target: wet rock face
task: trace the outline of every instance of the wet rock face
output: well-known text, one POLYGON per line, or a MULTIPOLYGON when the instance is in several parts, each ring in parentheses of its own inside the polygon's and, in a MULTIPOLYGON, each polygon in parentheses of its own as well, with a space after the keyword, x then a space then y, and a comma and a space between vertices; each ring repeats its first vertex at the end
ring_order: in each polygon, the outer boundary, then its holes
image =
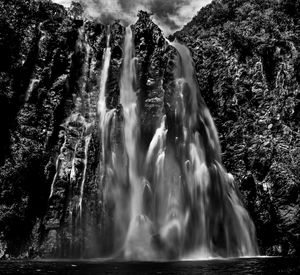
POLYGON ((237 179, 247 208, 254 220, 262 254, 276 255, 299 254, 299 218, 300 214, 299 201, 300 197, 299 168, 299 108, 299 77, 298 70, 299 42, 293 35, 299 32, 298 1, 267 1, 262 5, 261 1, 252 1, 216 1, 201 10, 197 16, 175 36, 187 44, 192 53, 202 94, 215 120, 219 132, 225 166, 237 179), (293 6, 293 16, 289 15, 293 6))
POLYGON ((26 244, 37 218, 43 216, 47 207, 47 196, 49 196, 49 184, 53 175, 53 167, 49 164, 54 160, 57 148, 59 126, 63 121, 72 106, 72 96, 69 78, 72 62, 71 58, 78 34, 76 24, 68 18, 65 10, 60 6, 47 3, 28 1, 6 1, 1 3, 1 28, 0 32, 1 55, 6 56, 2 65, 0 74, 1 90, 1 123, 4 127, 1 136, 0 198, 1 203, 0 218, 1 237, 7 248, 4 254, 17 255, 26 251, 26 244))
POLYGON ((176 53, 175 49, 169 45, 158 26, 152 22, 149 15, 145 12, 140 11, 138 21, 133 25, 134 39, 134 43, 136 46, 136 57, 138 77, 137 78, 137 87, 139 98, 139 108, 141 115, 141 134, 144 138, 145 145, 148 145, 156 129, 160 123, 163 114, 168 111, 168 107, 171 103, 169 95, 169 88, 174 82, 174 72, 176 53))

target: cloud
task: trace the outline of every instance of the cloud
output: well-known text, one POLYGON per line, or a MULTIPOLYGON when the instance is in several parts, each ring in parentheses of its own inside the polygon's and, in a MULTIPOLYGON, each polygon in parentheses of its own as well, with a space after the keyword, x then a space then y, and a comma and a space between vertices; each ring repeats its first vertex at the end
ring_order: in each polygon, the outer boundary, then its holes
MULTIPOLYGON (((99 17, 102 22, 108 24, 114 19, 120 19, 125 25, 135 23, 138 10, 145 10, 153 13, 153 19, 163 30, 165 34, 169 34, 181 28, 192 19, 201 8, 211 2, 213 0, 75 0, 82 3, 85 7, 87 14, 93 17, 99 17)), ((72 0, 51 0, 69 7, 72 0)))

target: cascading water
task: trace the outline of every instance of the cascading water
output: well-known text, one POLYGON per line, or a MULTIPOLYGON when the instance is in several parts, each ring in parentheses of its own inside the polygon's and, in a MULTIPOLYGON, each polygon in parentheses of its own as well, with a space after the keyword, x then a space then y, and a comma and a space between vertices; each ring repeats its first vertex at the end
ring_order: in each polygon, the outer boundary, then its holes
POLYGON ((110 30, 110 26, 108 26, 107 32, 108 32, 107 36, 106 47, 104 51, 103 61, 103 65, 101 73, 100 84, 100 91, 98 101, 98 105, 97 109, 99 117, 99 125, 101 134, 102 154, 103 161, 104 165, 104 169, 106 165, 105 155, 106 157, 106 146, 107 142, 105 141, 105 137, 107 134, 109 130, 109 123, 113 114, 115 110, 113 109, 108 111, 106 107, 106 98, 105 94, 106 90, 106 85, 107 83, 109 70, 111 58, 111 54, 110 39, 111 35, 110 30))
POLYGON ((183 131, 182 150, 179 143, 176 149, 179 156, 183 153, 185 157, 180 157, 181 167, 183 178, 182 184, 185 195, 185 214, 187 218, 184 230, 187 234, 184 241, 184 253, 196 258, 208 256, 239 256, 254 255, 258 253, 256 244, 255 229, 251 219, 238 198, 232 176, 225 171, 221 164, 221 151, 217 131, 210 113, 201 97, 195 76, 192 59, 186 47, 175 41, 171 45, 176 48, 179 54, 177 78, 183 82, 179 86, 179 103, 176 111, 182 126, 183 131))
POLYGON ((103 66, 101 73, 100 84, 100 90, 98 102, 98 113, 100 117, 100 128, 103 130, 104 123, 106 111, 106 99, 105 95, 107 79, 108 79, 108 74, 111 57, 110 37, 110 35, 111 37, 109 25, 108 28, 108 33, 107 38, 106 47, 104 51, 103 66))
POLYGON ((59 171, 59 166, 60 168, 61 161, 63 158, 64 157, 63 154, 66 144, 67 140, 66 137, 65 132, 62 131, 61 133, 62 133, 64 137, 64 141, 60 149, 60 153, 57 158, 55 167, 56 171, 52 181, 51 188, 50 192, 49 199, 53 196, 54 189, 54 185, 56 181, 59 171))
MULTIPOLYGON (((177 69, 175 75, 176 88, 174 92, 175 105, 174 114, 176 125, 168 124, 168 119, 164 114, 149 146, 148 151, 143 157, 141 152, 137 103, 138 99, 133 84, 136 80, 136 75, 133 40, 131 27, 126 27, 123 68, 120 83, 120 102, 123 107, 124 125, 124 145, 127 159, 123 164, 127 169, 127 180, 129 184, 130 192, 126 192, 117 187, 119 196, 115 197, 115 227, 123 227, 122 231, 126 231, 123 242, 123 248, 124 257, 128 259, 144 259, 197 258, 221 256, 242 256, 257 255, 257 250, 254 226, 248 214, 242 205, 237 195, 233 181, 233 177, 227 173, 221 164, 221 151, 217 131, 209 111, 199 93, 198 83, 195 79, 192 59, 187 48, 176 41, 170 44, 178 51, 177 69), (145 165, 137 165, 139 161, 144 159, 145 165), (123 223, 118 220, 122 216, 128 216, 122 219, 123 223), (175 128, 175 130, 168 132, 168 128, 175 128)), ((111 172, 117 174, 120 166, 112 165, 111 172)))
POLYGON ((83 161, 84 166, 82 180, 80 188, 80 193, 78 206, 79 208, 80 218, 82 214, 82 203, 84 192, 85 183, 86 179, 87 168, 88 156, 88 151, 91 138, 91 134, 90 134, 85 137, 84 160, 83 161))
MULTIPOLYGON (((101 209, 101 217, 96 217, 101 221, 85 226, 94 216, 85 210, 88 204, 87 199, 83 202, 85 186, 89 180, 88 161, 95 143, 92 134, 92 126, 96 120, 96 115, 91 112, 96 108, 86 108, 90 111, 88 122, 80 112, 85 97, 79 98, 74 112, 65 124, 71 127, 80 127, 80 134, 72 141, 73 155, 65 152, 70 146, 65 133, 64 138, 56 164, 56 172, 52 183, 50 198, 55 192, 55 185, 68 168, 70 182, 77 185, 78 200, 75 208, 70 208, 75 218, 78 212, 80 222, 75 235, 83 239, 87 227, 91 231, 92 244, 96 235, 100 241, 98 255, 113 253, 126 259, 150 260, 173 259, 195 259, 211 257, 251 256, 258 254, 254 225, 239 199, 232 175, 227 173, 221 163, 221 151, 217 131, 209 111, 201 97, 189 49, 177 42, 169 42, 169 47, 175 48, 177 53, 174 76, 169 78, 174 82, 170 103, 172 107, 169 111, 163 110, 158 121, 155 121, 157 128, 148 144, 143 140, 140 119, 143 110, 142 97, 138 90, 135 48, 132 26, 126 28, 123 53, 123 63, 121 69, 119 106, 105 104, 111 100, 107 96, 107 84, 110 74, 110 65, 116 66, 116 62, 111 60, 112 56, 109 27, 107 33, 106 46, 103 56, 99 90, 94 91, 98 97, 97 108, 101 144, 97 188, 98 202, 101 209), (78 156, 81 156, 81 170, 78 169, 78 156)), ((87 72, 91 71, 90 56, 93 50, 85 40, 82 33, 80 45, 86 54, 85 64, 83 72, 82 95, 86 91, 87 72)), ((82 240, 80 253, 84 252, 85 244, 82 240)))
POLYGON ((130 205, 130 221, 125 243, 125 257, 132 257, 132 246, 138 245, 135 241, 138 220, 142 212, 142 188, 138 172, 137 157, 138 159, 138 128, 137 105, 137 97, 133 86, 136 76, 133 41, 131 26, 126 28, 125 43, 125 52, 122 72, 120 84, 120 102, 123 106, 124 124, 124 141, 128 159, 128 176, 131 190, 130 205))

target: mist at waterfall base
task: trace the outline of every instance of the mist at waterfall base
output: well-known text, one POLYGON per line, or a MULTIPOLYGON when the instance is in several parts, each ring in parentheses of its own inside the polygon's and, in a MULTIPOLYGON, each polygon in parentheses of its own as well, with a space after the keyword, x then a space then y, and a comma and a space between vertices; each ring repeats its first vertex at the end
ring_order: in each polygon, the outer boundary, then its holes
MULTIPOLYGON (((199 92, 198 85, 195 79, 192 59, 188 50, 185 46, 175 41, 169 44, 177 50, 173 103, 169 111, 156 121, 157 129, 146 149, 140 129, 140 110, 139 95, 136 90, 136 59, 134 55, 133 34, 130 25, 126 30, 124 45, 124 56, 120 81, 120 100, 122 121, 118 117, 118 110, 106 108, 106 85, 110 61, 110 34, 108 28, 107 46, 105 50, 101 75, 98 105, 99 126, 101 135, 103 172, 104 191, 104 203, 110 211, 112 217, 108 229, 110 236, 106 237, 106 245, 114 257, 130 260, 147 260, 196 259, 223 257, 253 256, 258 254, 254 225, 238 196, 232 175, 227 173, 221 163, 221 151, 217 132, 212 118, 199 92), (113 137, 121 135, 122 144, 116 144, 113 137)), ((84 179, 83 175, 79 205, 81 214, 84 179)), ((90 138, 87 134, 85 151, 88 152, 90 138)))

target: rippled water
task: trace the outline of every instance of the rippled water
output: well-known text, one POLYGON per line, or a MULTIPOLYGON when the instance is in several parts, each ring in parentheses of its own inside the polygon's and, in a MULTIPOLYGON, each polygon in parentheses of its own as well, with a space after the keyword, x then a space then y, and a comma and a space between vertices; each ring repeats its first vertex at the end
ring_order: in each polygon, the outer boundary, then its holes
POLYGON ((0 274, 82 274, 87 275, 98 274, 126 274, 130 275, 139 274, 178 274, 176 275, 186 274, 190 275, 197 274, 300 274, 300 259, 294 258, 240 258, 238 259, 226 259, 215 260, 193 261, 167 262, 117 262, 98 260, 66 261, 4 261, 0 262, 0 274))

